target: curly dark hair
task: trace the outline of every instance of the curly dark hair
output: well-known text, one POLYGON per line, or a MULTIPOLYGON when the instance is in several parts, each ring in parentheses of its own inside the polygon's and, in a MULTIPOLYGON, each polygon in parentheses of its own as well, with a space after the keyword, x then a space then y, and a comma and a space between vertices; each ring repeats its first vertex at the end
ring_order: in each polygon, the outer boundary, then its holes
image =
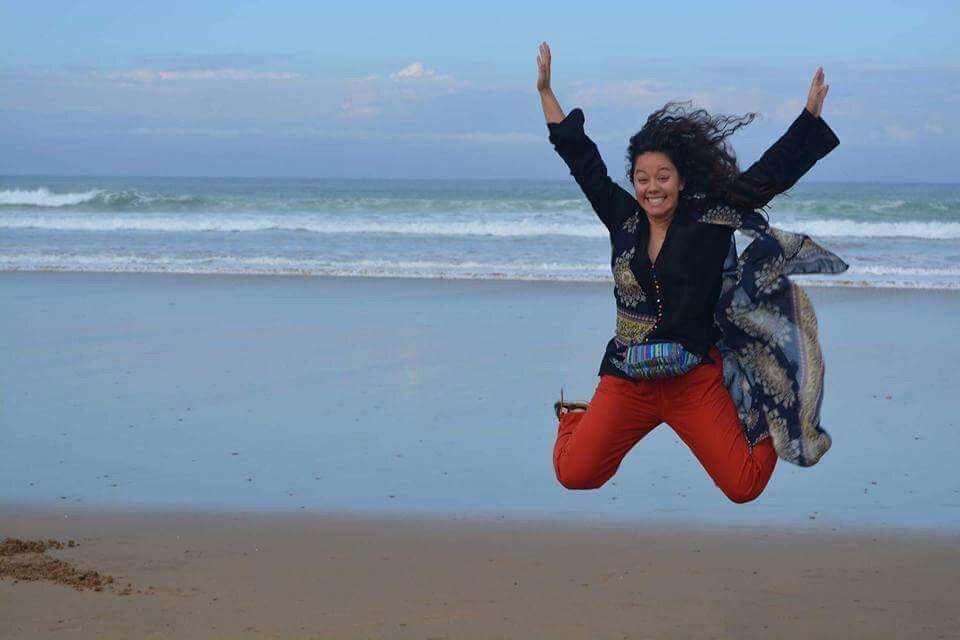
POLYGON ((764 194, 758 193, 757 185, 746 185, 743 180, 737 180, 740 174, 735 154, 727 143, 727 138, 741 128, 751 123, 760 114, 750 113, 743 116, 712 115, 703 109, 692 109, 692 101, 673 101, 651 114, 640 131, 630 138, 627 154, 627 179, 632 185, 634 168, 637 157, 646 152, 661 152, 668 156, 676 167, 685 184, 680 201, 688 201, 706 199, 712 202, 722 202, 733 206, 752 209, 762 208, 764 194))

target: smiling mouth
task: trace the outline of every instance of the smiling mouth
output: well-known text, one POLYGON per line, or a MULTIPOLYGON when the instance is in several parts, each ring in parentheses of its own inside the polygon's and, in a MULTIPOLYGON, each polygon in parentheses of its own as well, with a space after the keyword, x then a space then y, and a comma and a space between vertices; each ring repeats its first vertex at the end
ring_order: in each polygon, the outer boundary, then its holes
POLYGON ((645 200, 648 203, 656 206, 664 203, 666 199, 665 196, 661 196, 657 197, 646 197, 645 200))

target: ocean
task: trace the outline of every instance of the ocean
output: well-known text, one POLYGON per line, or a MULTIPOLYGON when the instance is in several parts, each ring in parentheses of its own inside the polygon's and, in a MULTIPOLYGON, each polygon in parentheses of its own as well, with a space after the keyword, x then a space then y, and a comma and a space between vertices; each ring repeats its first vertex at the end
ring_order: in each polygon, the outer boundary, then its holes
MULTIPOLYGON (((56 271, 278 274, 390 277, 581 281, 610 281, 607 234, 570 176, 547 181, 489 180, 402 180, 42 177, 0 177, 0 271, 56 271)), ((803 183, 773 201, 769 214, 773 225, 807 234, 848 261, 851 270, 839 276, 802 276, 800 283, 846 286, 960 289, 960 184, 803 183)), ((737 237, 741 250, 748 239, 737 237)))

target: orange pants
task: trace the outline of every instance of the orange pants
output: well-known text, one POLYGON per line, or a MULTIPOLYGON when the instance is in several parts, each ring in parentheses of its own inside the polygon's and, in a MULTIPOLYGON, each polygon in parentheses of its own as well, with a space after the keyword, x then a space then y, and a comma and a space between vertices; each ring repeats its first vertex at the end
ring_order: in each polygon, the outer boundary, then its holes
POLYGON ((701 364, 679 377, 632 381, 609 375, 602 376, 587 411, 566 413, 561 416, 558 436, 554 448, 554 466, 558 480, 567 489, 593 489, 601 486, 614 475, 627 452, 641 439, 661 423, 669 424, 690 449, 716 484, 731 501, 741 503, 753 500, 763 491, 774 469, 777 457, 770 438, 764 438, 752 449, 746 439, 733 402, 723 382, 721 354, 715 347, 709 352, 714 362, 701 364))

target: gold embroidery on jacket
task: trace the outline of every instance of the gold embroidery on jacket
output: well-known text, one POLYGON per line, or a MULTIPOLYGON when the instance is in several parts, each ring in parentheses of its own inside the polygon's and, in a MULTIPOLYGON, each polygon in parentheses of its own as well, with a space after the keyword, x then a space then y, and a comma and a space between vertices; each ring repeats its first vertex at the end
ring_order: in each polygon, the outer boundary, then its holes
POLYGON ((719 205, 708 210, 704 215, 700 217, 699 221, 705 223, 714 224, 738 228, 742 225, 742 218, 739 212, 735 209, 726 205, 719 205))
POLYGON ((632 314, 618 308, 616 316, 616 340, 623 345, 629 345, 642 342, 646 337, 654 328, 657 320, 655 316, 632 314))
POLYGON ((630 267, 630 263, 634 255, 634 247, 619 255, 614 262, 613 273, 619 298, 622 304, 628 307, 634 307, 639 303, 645 301, 646 297, 640 285, 637 281, 630 267))

